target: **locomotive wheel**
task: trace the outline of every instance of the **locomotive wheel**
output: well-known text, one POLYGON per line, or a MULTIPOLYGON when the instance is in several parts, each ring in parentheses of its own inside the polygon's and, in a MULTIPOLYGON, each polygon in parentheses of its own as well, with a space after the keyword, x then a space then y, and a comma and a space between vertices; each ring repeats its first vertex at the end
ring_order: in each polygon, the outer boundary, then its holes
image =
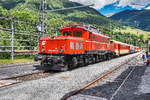
POLYGON ((93 64, 96 63, 96 59, 93 55, 92 62, 93 64))
POLYGON ((108 54, 107 56, 107 60, 110 60, 111 59, 111 55, 108 54))
POLYGON ((48 66, 43 63, 45 62, 41 62, 40 65, 42 70, 47 71, 49 71, 50 70, 48 66))
POLYGON ((99 57, 97 55, 96 57, 96 63, 100 62, 99 61, 99 57))
POLYGON ((103 57, 103 60, 107 60, 107 56, 105 54, 103 57))
POLYGON ((73 68, 77 67, 78 63, 78 61, 76 57, 73 57, 72 60, 72 66, 73 68))
POLYGON ((85 58, 84 61, 84 65, 88 65, 89 63, 89 62, 88 58, 85 58))

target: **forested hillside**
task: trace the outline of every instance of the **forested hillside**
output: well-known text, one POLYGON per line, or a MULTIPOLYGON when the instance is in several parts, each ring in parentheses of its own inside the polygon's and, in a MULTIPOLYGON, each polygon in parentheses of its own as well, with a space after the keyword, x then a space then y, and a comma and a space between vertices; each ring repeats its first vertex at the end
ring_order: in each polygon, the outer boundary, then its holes
POLYGON ((116 20, 121 21, 137 28, 139 28, 143 30, 150 31, 150 16, 149 18, 150 14, 150 10, 128 10, 121 12, 114 15, 109 18, 116 20))
MULTIPOLYGON (((89 7, 84 7, 86 8, 82 8, 69 10, 54 12, 48 11, 47 15, 48 17, 48 19, 47 24, 51 26, 49 27, 58 27, 62 25, 62 23, 66 23, 75 22, 80 23, 91 24, 95 26, 97 26, 102 29, 106 28, 105 29, 107 32, 109 28, 108 27, 111 20, 110 20, 104 16, 102 16, 99 12, 94 9, 89 7)), ((22 16, 23 17, 30 17, 29 19, 25 18, 25 20, 31 20, 38 21, 39 13, 40 10, 39 9, 41 0, 2 0, 1 2, 0 0, 0 5, 5 9, 7 9, 11 16, 15 16, 22 17, 21 16, 23 14, 18 14, 23 12, 28 14, 29 16, 22 16)), ((47 8, 48 10, 62 8, 72 7, 76 6, 80 6, 81 4, 69 1, 70 0, 47 0, 47 8)), ((112 21, 112 26, 117 27, 122 26, 116 21, 112 21)), ((21 18, 20 20, 22 20, 21 18)))

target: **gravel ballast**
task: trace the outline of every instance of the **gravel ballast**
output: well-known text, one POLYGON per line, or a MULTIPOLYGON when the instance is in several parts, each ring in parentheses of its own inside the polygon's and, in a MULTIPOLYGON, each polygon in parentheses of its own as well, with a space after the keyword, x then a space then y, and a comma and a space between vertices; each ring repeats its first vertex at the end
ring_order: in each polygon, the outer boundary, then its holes
POLYGON ((80 88, 81 87, 90 82, 101 75, 103 73, 124 62, 128 59, 134 56, 140 54, 138 53, 134 54, 128 55, 122 57, 116 58, 109 61, 106 61, 91 65, 84 67, 74 69, 70 71, 65 72, 55 75, 54 76, 36 80, 29 81, 11 86, 6 87, 4 88, 0 88, 0 100, 59 100, 64 96, 70 92, 80 88))
POLYGON ((24 75, 32 73, 40 72, 43 71, 38 68, 40 66, 37 64, 31 63, 31 64, 17 65, 18 66, 13 65, 13 67, 9 67, 5 66, 6 67, 0 67, 0 80, 6 78, 14 77, 17 76, 24 75))

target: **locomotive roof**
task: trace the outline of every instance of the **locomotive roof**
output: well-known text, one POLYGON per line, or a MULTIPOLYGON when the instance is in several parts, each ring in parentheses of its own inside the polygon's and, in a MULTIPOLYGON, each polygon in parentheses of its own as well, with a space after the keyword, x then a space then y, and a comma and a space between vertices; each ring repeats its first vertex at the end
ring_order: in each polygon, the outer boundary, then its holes
POLYGON ((76 37, 66 36, 68 37, 64 36, 58 36, 60 37, 55 36, 51 37, 47 36, 45 37, 41 37, 40 40, 67 40, 65 39, 78 40, 83 41, 84 39, 80 37, 76 37))
POLYGON ((116 43, 126 45, 131 46, 129 44, 118 41, 114 40, 110 40, 116 43))
POLYGON ((68 27, 70 26, 60 29, 63 30, 72 28, 79 29, 91 32, 94 34, 104 36, 102 37, 110 38, 110 37, 103 34, 102 33, 99 29, 98 31, 97 29, 87 25, 75 25, 77 26, 72 26, 68 27))

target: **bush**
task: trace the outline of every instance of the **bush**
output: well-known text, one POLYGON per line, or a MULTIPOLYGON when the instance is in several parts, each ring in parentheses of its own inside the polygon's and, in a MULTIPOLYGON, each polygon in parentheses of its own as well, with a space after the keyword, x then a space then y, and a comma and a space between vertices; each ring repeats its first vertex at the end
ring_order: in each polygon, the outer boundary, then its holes
POLYGON ((9 59, 11 55, 11 53, 0 53, 0 59, 9 59))

